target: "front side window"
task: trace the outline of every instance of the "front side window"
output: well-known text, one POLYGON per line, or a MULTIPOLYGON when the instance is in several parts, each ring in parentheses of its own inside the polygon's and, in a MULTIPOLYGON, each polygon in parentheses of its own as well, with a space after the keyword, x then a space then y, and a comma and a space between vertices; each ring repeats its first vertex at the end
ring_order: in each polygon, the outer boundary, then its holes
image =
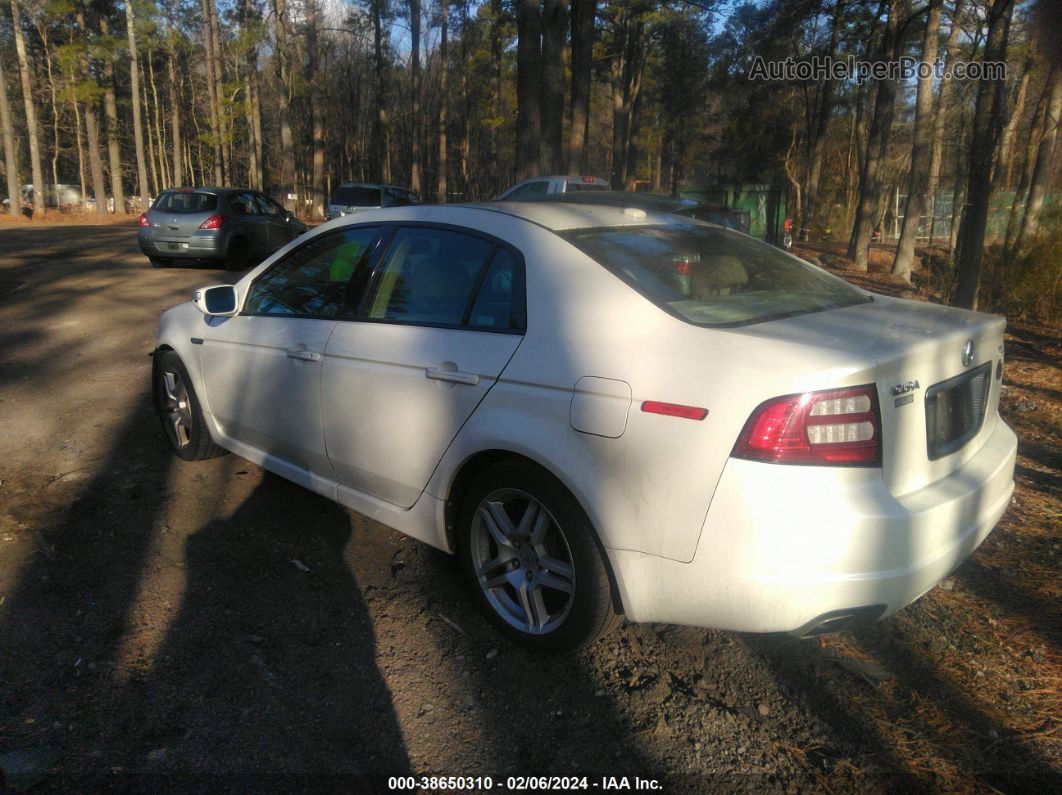
POLYGON ((738 326, 863 303, 871 299, 844 281, 766 243, 724 229, 678 224, 671 226, 639 226, 569 230, 559 234, 654 303, 690 323, 708 326, 738 326))
POLYGON ((292 315, 332 319, 346 316, 349 307, 347 289, 354 271, 377 236, 379 229, 374 227, 352 227, 311 239, 277 263, 255 282, 244 305, 243 313, 253 315, 292 315))
POLYGON ((189 213, 212 212, 216 210, 218 205, 218 199, 217 194, 191 191, 172 191, 164 193, 157 199, 153 209, 171 213, 189 213))
POLYGON ((401 228, 395 235, 380 266, 373 290, 366 305, 365 315, 368 319, 439 325, 459 325, 463 323, 470 300, 488 256, 493 248, 492 244, 482 239, 442 228, 401 228))

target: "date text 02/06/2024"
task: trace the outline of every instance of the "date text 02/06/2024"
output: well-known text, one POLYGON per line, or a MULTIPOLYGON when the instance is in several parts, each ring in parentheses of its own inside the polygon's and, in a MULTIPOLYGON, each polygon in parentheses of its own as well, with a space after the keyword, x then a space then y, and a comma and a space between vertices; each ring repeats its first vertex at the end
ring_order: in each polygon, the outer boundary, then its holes
MULTIPOLYGON (((581 776, 508 776, 504 782, 504 790, 509 791, 549 790, 554 791, 581 790, 621 791, 658 791, 663 789, 657 779, 625 776, 603 776, 596 778, 581 776)), ((410 790, 447 791, 487 791, 503 788, 503 782, 487 776, 403 776, 388 778, 388 788, 392 791, 410 790)))

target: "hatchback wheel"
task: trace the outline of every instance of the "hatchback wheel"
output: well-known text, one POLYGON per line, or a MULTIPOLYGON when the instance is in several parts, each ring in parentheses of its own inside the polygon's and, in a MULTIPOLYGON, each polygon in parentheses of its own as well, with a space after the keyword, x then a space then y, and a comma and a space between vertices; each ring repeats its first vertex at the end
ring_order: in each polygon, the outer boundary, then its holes
POLYGON ((566 652, 590 643, 617 623, 608 573, 591 525, 579 505, 556 479, 531 464, 515 461, 501 463, 479 476, 463 500, 459 531, 461 561, 475 598, 491 622, 516 643, 535 651, 566 652))
POLYGON ((213 443, 193 387, 182 361, 176 351, 164 351, 156 354, 153 383, 155 409, 170 447, 177 456, 185 460, 203 460, 223 455, 226 451, 213 443))
POLYGON ((150 257, 149 260, 152 266, 157 268, 166 267, 172 264, 172 259, 163 258, 155 257, 150 257))

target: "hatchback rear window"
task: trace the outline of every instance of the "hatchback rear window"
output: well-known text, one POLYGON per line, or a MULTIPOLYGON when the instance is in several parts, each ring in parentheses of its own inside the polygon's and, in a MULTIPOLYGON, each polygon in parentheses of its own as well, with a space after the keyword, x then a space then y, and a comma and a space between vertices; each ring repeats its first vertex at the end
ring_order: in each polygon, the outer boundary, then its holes
POLYGON ((330 203, 334 205, 365 207, 381 207, 381 189, 358 186, 339 187, 335 192, 330 203))
POLYGON ((560 235, 663 309, 692 324, 716 327, 738 326, 863 303, 871 300, 846 282, 768 244, 724 229, 680 225, 581 229, 562 231, 560 235))
POLYGON ((211 212, 216 210, 218 205, 218 198, 216 194, 202 192, 182 191, 174 191, 161 194, 153 209, 173 213, 188 213, 211 212))

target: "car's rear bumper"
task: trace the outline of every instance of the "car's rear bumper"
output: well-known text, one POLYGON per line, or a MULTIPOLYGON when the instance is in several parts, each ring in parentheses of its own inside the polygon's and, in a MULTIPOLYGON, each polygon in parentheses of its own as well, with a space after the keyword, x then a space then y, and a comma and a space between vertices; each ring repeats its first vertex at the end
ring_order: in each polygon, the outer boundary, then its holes
POLYGON ((626 612, 635 621, 678 623, 742 631, 814 633, 822 621, 860 610, 869 619, 890 615, 918 598, 945 577, 976 549, 1003 515, 1012 494, 1017 437, 1000 419, 979 452, 955 473, 915 492, 895 499, 884 486, 880 470, 786 466, 731 459, 727 464, 712 501, 693 561, 685 563, 633 551, 608 550, 626 612))
POLYGON ((224 258, 226 251, 226 238, 216 235, 195 235, 184 238, 177 238, 157 240, 142 234, 139 238, 139 246, 142 253, 148 257, 167 258, 202 259, 215 259, 224 258))

